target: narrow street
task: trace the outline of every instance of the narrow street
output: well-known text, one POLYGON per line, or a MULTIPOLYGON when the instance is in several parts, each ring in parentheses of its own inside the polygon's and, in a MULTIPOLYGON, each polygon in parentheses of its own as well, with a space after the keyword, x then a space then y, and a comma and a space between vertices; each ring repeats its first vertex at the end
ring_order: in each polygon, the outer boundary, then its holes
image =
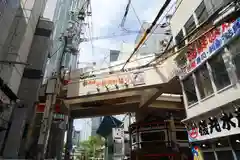
POLYGON ((42 160, 46 159, 69 160, 203 160, 240 160, 240 19, 240 0, 151 0, 147 1, 141 0, 0 0, 0 27, 2 31, 0 35, 0 159, 25 159, 42 160))

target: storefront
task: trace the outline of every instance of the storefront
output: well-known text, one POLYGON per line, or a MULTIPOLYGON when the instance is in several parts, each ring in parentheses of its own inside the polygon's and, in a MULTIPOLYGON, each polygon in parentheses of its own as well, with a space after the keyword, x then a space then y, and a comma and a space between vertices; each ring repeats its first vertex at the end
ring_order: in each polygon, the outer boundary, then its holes
POLYGON ((206 141, 196 142, 192 143, 192 152, 194 156, 195 159, 200 160, 239 160, 240 158, 240 139, 239 141, 240 136, 239 134, 237 135, 229 136, 222 138, 214 139, 206 141))
POLYGON ((196 43, 192 44, 188 47, 189 52, 186 55, 187 63, 182 75, 180 77, 183 91, 183 95, 187 116, 187 117, 183 122, 185 123, 188 130, 189 141, 191 144, 194 159, 199 160, 240 160, 240 89, 240 39, 239 35, 240 23, 240 18, 235 19, 224 23, 199 38, 196 43))

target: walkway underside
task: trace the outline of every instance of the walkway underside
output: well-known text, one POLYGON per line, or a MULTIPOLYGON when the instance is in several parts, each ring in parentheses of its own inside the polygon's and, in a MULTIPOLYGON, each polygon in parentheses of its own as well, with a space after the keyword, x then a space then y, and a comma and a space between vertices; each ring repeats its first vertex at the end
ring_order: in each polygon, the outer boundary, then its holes
POLYGON ((153 108, 174 110, 183 109, 182 101, 180 96, 175 96, 180 94, 181 90, 177 79, 172 79, 169 83, 156 86, 152 87, 138 88, 127 90, 119 91, 115 91, 108 93, 89 95, 70 98, 65 100, 65 104, 70 108, 72 117, 76 118, 91 117, 95 116, 112 115, 120 114, 128 112, 135 112, 141 108, 153 108))

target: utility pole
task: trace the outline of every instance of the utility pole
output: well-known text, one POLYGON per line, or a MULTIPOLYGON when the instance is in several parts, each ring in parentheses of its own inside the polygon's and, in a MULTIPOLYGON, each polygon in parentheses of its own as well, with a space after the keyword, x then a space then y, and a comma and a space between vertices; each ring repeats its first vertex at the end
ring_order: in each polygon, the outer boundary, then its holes
POLYGON ((40 131, 40 135, 38 141, 38 149, 37 160, 44 160, 48 144, 48 139, 50 132, 52 123, 53 113, 55 106, 56 101, 56 97, 60 90, 60 81, 57 75, 55 75, 50 79, 48 80, 46 88, 46 103, 45 107, 42 121, 40 131))
POLYGON ((69 154, 71 154, 72 146, 72 141, 73 125, 73 120, 70 115, 69 113, 68 117, 68 121, 67 136, 67 140, 65 148, 65 151, 64 160, 69 160, 71 155, 69 154))

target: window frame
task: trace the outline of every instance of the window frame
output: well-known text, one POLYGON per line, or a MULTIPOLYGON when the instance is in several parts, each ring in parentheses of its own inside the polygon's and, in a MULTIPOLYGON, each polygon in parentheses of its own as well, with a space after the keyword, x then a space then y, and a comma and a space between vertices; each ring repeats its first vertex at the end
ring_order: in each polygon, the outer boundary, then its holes
MULTIPOLYGON (((199 96, 199 98, 202 100, 214 94, 215 91, 214 90, 213 81, 212 83, 211 73, 208 67, 208 65, 206 61, 205 63, 201 64, 202 65, 198 67, 194 72, 196 79, 196 86, 199 93, 200 98, 199 96), (203 82, 198 78, 198 74, 199 72, 201 77, 204 74, 200 74, 202 73, 202 70, 205 65, 206 69, 206 70, 208 74, 208 78, 211 85, 211 90, 212 90, 210 94, 202 93, 206 95, 202 95, 201 88, 200 88, 201 86, 199 85, 203 85, 203 86, 205 85, 201 84, 203 82)), ((204 93, 204 88, 202 88, 203 90, 204 93)))
MULTIPOLYGON (((211 69, 211 73, 213 77, 213 82, 216 88, 217 92, 218 92, 232 85, 232 82, 230 77, 229 76, 229 75, 226 64, 224 61, 223 55, 225 51, 224 52, 224 48, 223 47, 220 51, 219 49, 219 52, 208 60, 208 63, 211 69), (227 72, 227 77, 230 83, 229 84, 222 87, 218 86, 222 84, 217 84, 219 83, 215 81, 218 80, 218 79, 215 74, 216 74, 214 69, 211 63, 211 61, 217 60, 215 59, 219 56, 221 58, 225 69, 226 74, 227 72)), ((220 63, 215 63, 218 64, 220 63)))
POLYGON ((193 30, 197 28, 196 21, 195 23, 194 17, 192 14, 184 25, 184 27, 186 34, 187 35, 193 31, 193 30), (194 27, 190 27, 193 25, 194 25, 194 27))
POLYGON ((192 73, 186 77, 183 79, 182 78, 182 83, 185 96, 186 96, 186 100, 188 107, 189 108, 199 102, 199 100, 197 94, 196 85, 194 81, 194 77, 193 74, 195 73, 192 73), (196 97, 196 101, 190 103, 189 98, 187 93, 186 88, 184 84, 184 81, 188 79, 189 78, 193 79, 192 80, 195 93, 196 97))
POLYGON ((184 38, 184 35, 183 30, 182 28, 175 37, 175 44, 176 44, 178 49, 179 49, 185 46, 185 42, 183 41, 184 42, 180 43, 184 38))
POLYGON ((209 15, 207 11, 206 5, 205 4, 203 0, 195 10, 194 12, 196 15, 197 19, 200 25, 202 23, 207 19, 209 15), (207 17, 203 17, 205 16, 204 13, 205 12, 207 13, 205 13, 207 17))

